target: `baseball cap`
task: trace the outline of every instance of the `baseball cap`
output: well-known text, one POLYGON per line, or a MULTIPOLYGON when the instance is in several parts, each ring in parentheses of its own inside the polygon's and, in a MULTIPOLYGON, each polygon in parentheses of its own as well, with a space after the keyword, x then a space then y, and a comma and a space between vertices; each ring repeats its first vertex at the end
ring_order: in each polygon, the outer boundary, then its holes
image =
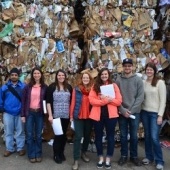
POLYGON ((132 64, 133 66, 133 62, 132 59, 128 58, 127 58, 123 60, 122 65, 127 64, 132 64))
POLYGON ((18 69, 16 68, 12 68, 10 72, 10 74, 15 73, 19 75, 20 73, 18 69))

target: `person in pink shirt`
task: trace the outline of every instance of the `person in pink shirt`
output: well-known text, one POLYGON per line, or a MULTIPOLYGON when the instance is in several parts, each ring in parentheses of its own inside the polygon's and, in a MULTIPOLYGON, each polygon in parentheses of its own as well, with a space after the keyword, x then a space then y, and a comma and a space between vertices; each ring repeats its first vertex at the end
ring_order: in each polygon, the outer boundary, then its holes
POLYGON ((44 84, 44 79, 42 71, 37 67, 32 70, 31 74, 31 78, 29 84, 26 85, 23 91, 22 102, 22 107, 21 118, 24 123, 26 123, 26 136, 27 152, 29 160, 31 163, 40 162, 42 161, 42 140, 43 120, 44 115, 43 108, 43 100, 45 100, 46 89, 47 87, 45 83, 44 84))

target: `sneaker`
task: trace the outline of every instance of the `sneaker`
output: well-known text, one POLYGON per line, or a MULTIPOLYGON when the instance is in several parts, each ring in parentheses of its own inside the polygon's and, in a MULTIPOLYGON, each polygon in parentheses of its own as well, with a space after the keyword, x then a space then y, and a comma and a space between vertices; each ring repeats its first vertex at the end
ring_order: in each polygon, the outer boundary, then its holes
POLYGON ((157 164, 156 167, 157 170, 163 170, 163 165, 159 164, 157 164))
POLYGON ((137 166, 141 166, 142 164, 142 162, 137 158, 130 158, 130 160, 133 164, 137 166))
POLYGON ((122 166, 123 165, 127 162, 127 157, 125 156, 121 156, 121 157, 118 162, 118 165, 122 166))
POLYGON ((142 162, 144 165, 148 165, 151 161, 149 159, 145 158, 142 160, 142 162))
POLYGON ((110 162, 106 162, 105 165, 105 169, 111 169, 111 163, 110 162))
POLYGON ((38 163, 42 162, 42 158, 41 157, 37 157, 39 158, 36 158, 36 162, 40 162, 38 163))
POLYGON ((104 164, 104 162, 99 161, 97 164, 97 168, 99 169, 103 168, 104 164))

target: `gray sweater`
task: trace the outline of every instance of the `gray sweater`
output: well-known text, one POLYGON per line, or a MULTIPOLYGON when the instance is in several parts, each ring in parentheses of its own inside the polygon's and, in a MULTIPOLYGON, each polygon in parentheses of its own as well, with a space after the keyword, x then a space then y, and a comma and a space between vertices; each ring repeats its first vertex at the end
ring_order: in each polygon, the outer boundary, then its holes
POLYGON ((125 114, 128 111, 132 112, 130 113, 132 114, 136 113, 140 113, 141 107, 141 105, 144 99, 144 90, 143 83, 141 78, 134 74, 132 76, 128 77, 126 77, 122 74, 120 77, 119 75, 116 81, 117 84, 120 89, 120 93, 121 91, 123 101, 121 107, 120 105, 119 110, 121 114, 125 114))

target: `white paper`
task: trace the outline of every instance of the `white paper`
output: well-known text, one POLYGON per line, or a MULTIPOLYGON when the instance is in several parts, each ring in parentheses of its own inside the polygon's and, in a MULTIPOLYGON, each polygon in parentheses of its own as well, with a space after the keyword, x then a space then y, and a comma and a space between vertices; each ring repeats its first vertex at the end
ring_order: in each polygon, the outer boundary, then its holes
POLYGON ((43 108, 44 114, 47 114, 47 111, 46 102, 47 101, 43 100, 43 108))
POLYGON ((111 96, 109 97, 115 98, 115 93, 114 89, 113 84, 109 84, 109 85, 100 86, 101 94, 102 94, 106 96, 111 96))
POLYGON ((52 124, 53 130, 55 135, 62 135, 63 134, 63 130, 61 124, 61 119, 59 118, 55 118, 57 119, 53 119, 53 123, 52 124))
POLYGON ((71 125, 70 126, 72 130, 75 130, 74 123, 74 121, 71 121, 71 125))

